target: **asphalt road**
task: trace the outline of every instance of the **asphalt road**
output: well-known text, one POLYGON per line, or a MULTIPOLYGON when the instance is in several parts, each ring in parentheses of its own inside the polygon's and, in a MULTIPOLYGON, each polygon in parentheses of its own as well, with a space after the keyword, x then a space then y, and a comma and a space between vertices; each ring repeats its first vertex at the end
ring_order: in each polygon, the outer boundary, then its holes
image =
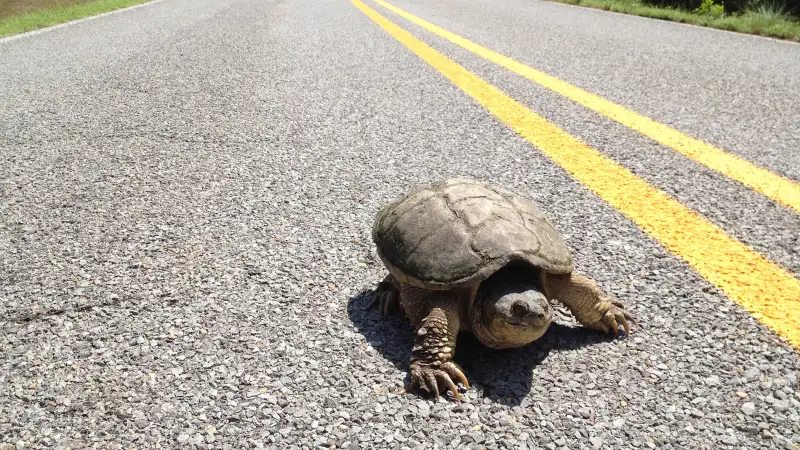
MULTIPOLYGON (((486 110, 348 1, 164 0, 148 6, 0 43, 0 441, 8 448, 173 448, 190 444, 202 448, 616 448, 798 448, 800 444, 800 355, 787 341, 761 323, 696 270, 486 110), (585 330, 563 314, 542 340, 518 350, 491 352, 463 336, 456 355, 473 385, 463 402, 435 402, 403 390, 412 340, 407 322, 366 309, 373 287, 386 273, 375 255, 369 231, 377 208, 417 184, 453 175, 489 180, 526 195, 548 213, 573 249, 578 268, 628 305, 645 329, 628 337, 611 340, 585 330)), ((396 1, 392 4, 450 31, 714 145, 796 183, 800 179, 800 45, 530 0, 396 1)), ((367 0, 366 5, 704 217, 796 277, 800 269, 800 220, 797 212, 705 166, 445 40, 367 0)))

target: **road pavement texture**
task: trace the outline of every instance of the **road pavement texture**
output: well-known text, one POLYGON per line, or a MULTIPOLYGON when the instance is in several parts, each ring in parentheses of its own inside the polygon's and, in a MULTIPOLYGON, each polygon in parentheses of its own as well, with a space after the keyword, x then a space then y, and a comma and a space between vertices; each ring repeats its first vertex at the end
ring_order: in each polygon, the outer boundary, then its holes
MULTIPOLYGON (((799 357, 796 350, 665 248, 409 50, 350 1, 166 0, 133 10, 0 44, 0 418, 0 443, 33 447, 172 447, 190 443, 200 448, 431 448, 797 448, 800 441, 799 357), (369 235, 376 209, 417 184, 451 176, 486 179, 523 194, 547 212, 573 249, 577 267, 630 307, 645 329, 614 340, 580 328, 563 310, 544 338, 522 349, 493 352, 462 335, 455 355, 473 385, 460 404, 403 392, 412 339, 408 322, 367 309, 374 286, 385 274, 369 235)), ((800 45, 530 0, 473 1, 391 1, 393 5, 501 53, 726 150, 796 183, 800 175, 799 145, 800 45)), ((800 268, 798 213, 680 154, 443 39, 371 1, 364 2, 374 10, 695 211, 796 276, 800 268)))

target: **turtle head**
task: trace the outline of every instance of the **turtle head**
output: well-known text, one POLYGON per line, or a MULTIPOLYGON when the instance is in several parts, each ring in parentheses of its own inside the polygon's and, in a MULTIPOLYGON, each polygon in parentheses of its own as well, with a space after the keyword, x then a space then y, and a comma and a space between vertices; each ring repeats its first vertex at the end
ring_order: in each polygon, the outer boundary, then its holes
POLYGON ((539 338, 546 332, 553 318, 553 311, 542 289, 541 277, 537 271, 527 267, 511 267, 502 269, 483 282, 479 288, 470 312, 473 332, 484 345, 497 349, 523 346, 539 338))

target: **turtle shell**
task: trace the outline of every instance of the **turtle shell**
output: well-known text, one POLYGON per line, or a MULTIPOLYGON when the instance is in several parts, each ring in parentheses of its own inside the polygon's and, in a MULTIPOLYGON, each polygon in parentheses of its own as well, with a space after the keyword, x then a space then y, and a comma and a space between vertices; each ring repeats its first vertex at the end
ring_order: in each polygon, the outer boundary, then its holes
POLYGON ((417 186, 406 195, 389 203, 377 213, 372 232, 379 256, 388 269, 398 280, 427 289, 454 289, 479 283, 510 262, 524 262, 553 274, 566 274, 574 270, 571 252, 549 219, 533 203, 505 189, 478 181, 462 179, 449 179, 436 183, 417 186))

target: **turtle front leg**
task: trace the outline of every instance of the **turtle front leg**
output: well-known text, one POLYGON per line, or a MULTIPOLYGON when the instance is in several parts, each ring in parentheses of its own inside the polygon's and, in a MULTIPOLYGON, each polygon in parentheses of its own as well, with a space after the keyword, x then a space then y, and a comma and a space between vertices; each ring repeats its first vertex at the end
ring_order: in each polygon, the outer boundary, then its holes
POLYGON ((430 393, 438 400, 440 393, 440 386, 452 392, 456 400, 461 398, 455 383, 460 381, 465 388, 469 388, 469 384, 461 369, 452 359, 455 351, 456 339, 458 331, 458 319, 456 315, 454 325, 452 314, 448 314, 444 309, 436 307, 432 309, 422 322, 421 326, 416 331, 414 346, 412 350, 410 369, 411 388, 418 386, 430 393))
POLYGON ((567 306, 579 323, 588 328, 617 336, 620 325, 624 328, 626 335, 630 335, 630 327, 629 322, 636 324, 634 317, 627 311, 622 303, 616 300, 608 298, 591 278, 574 272, 570 275, 546 275, 546 289, 550 298, 554 298, 567 306))
POLYGON ((468 380, 461 369, 452 359, 455 352, 456 342, 460 324, 457 306, 456 294, 452 292, 433 292, 410 286, 402 286, 401 295, 401 304, 415 328, 415 337, 411 355, 410 368, 410 389, 418 386, 429 393, 438 401, 440 391, 449 390, 457 400, 461 398, 455 383, 461 382, 465 388, 469 388, 468 380))

